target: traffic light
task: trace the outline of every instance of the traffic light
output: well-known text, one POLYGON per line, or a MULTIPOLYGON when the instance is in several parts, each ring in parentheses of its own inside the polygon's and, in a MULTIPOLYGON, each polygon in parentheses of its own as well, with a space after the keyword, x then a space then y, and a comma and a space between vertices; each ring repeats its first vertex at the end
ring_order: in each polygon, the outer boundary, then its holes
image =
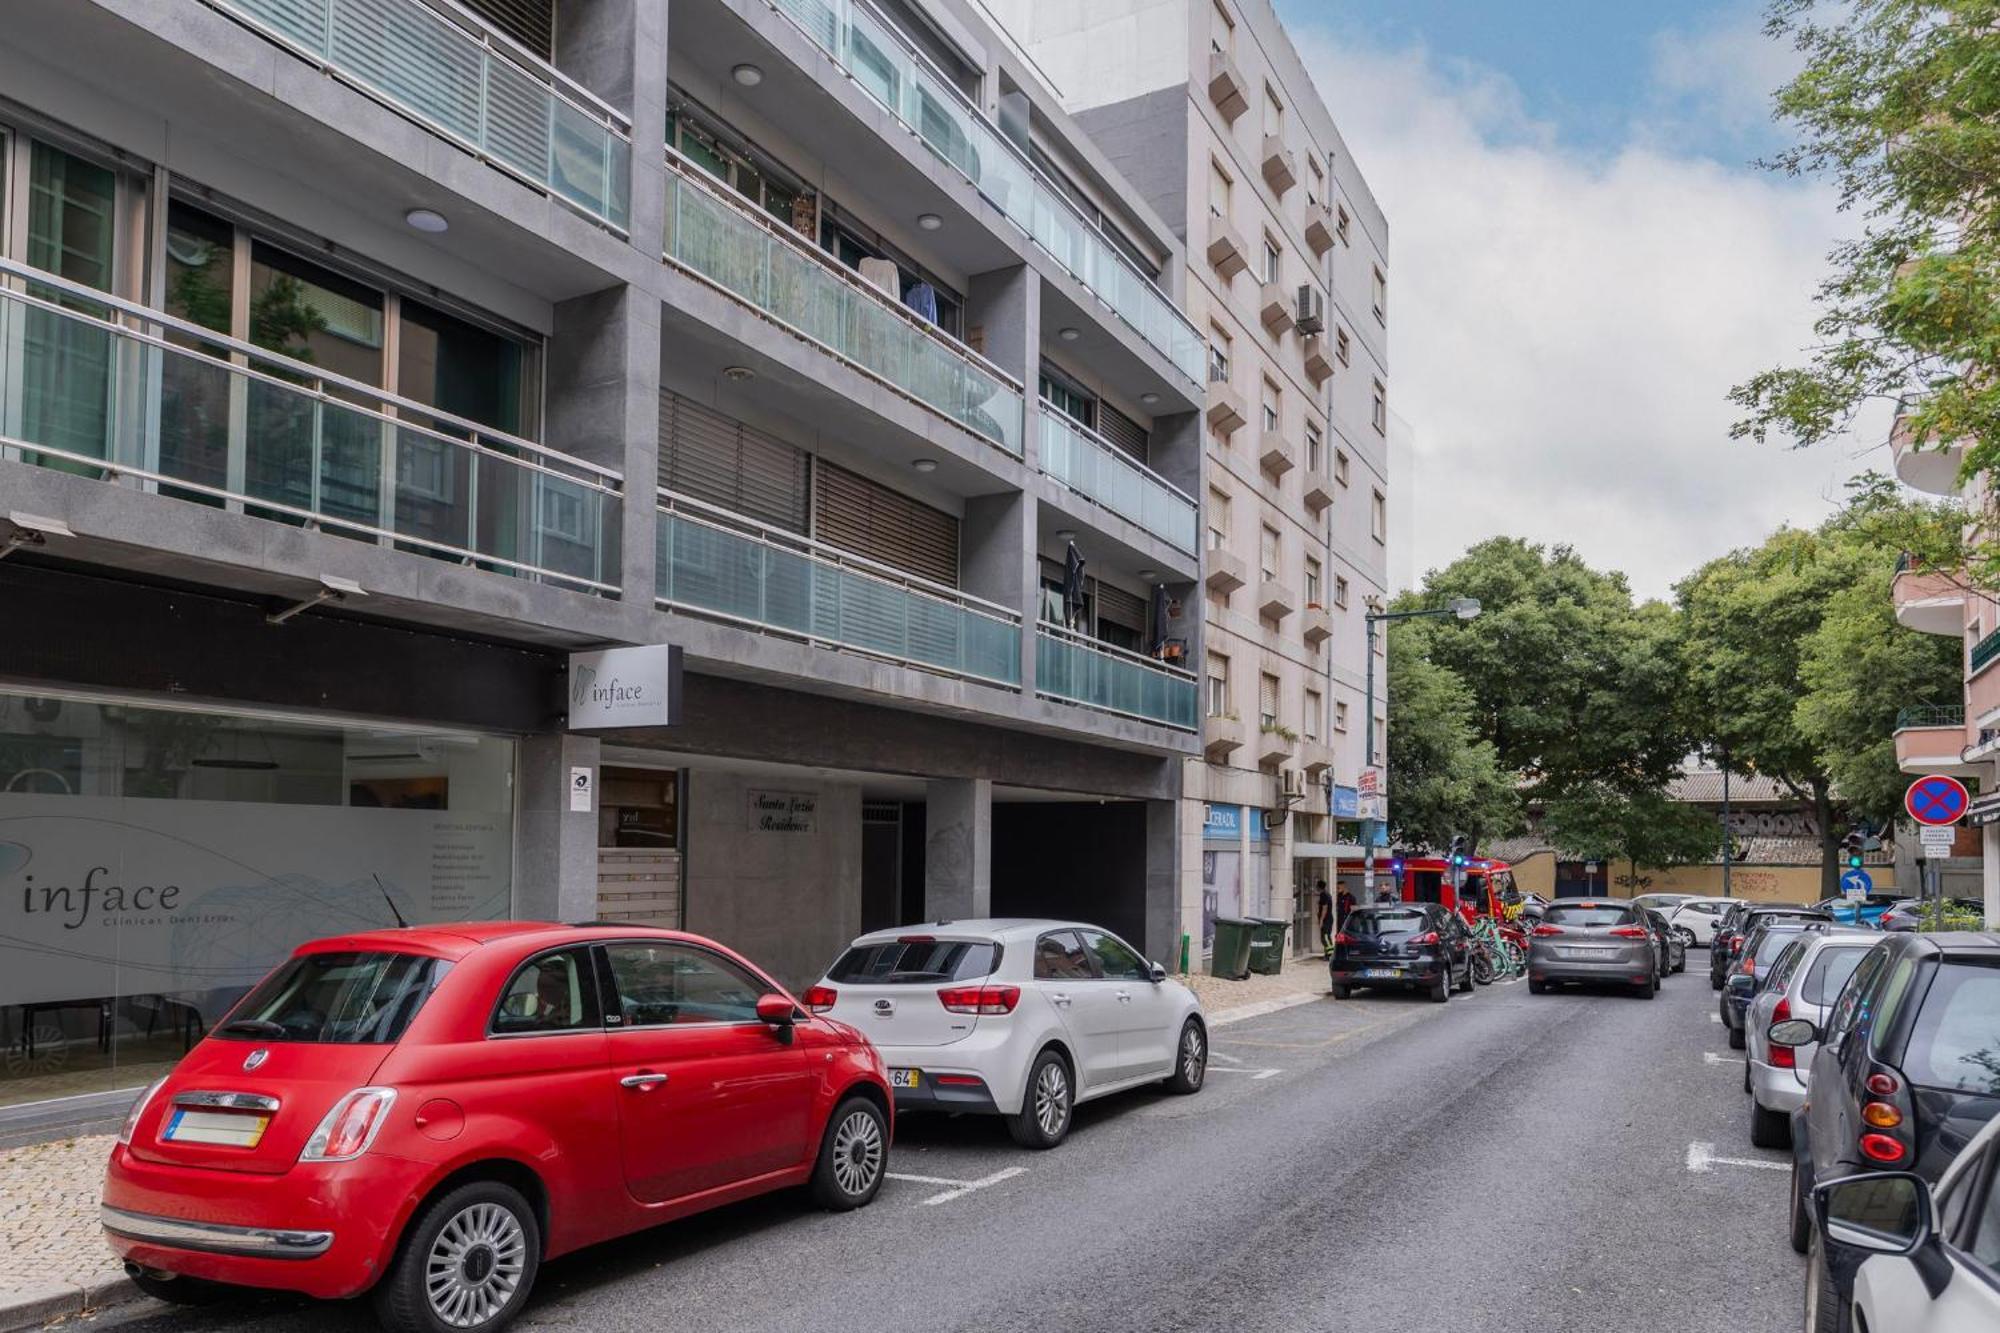
POLYGON ((1868 837, 1864 827, 1856 826, 1843 838, 1842 847, 1846 867, 1851 870, 1858 870, 1862 867, 1864 850, 1868 837))
POLYGON ((1449 864, 1456 867, 1465 865, 1467 860, 1467 840, 1464 835, 1455 834, 1451 840, 1449 852, 1449 864))

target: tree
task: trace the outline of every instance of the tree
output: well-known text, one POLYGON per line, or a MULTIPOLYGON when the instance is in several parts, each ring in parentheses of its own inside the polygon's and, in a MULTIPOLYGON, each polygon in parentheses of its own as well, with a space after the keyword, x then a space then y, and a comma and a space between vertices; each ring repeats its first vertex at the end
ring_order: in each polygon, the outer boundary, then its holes
POLYGON ((1460 832, 1477 841, 1514 833, 1521 825, 1521 804, 1513 776, 1501 769, 1494 746, 1475 734, 1473 694, 1451 670, 1425 659, 1416 640, 1406 636, 1406 625, 1388 635, 1388 767, 1390 829, 1397 844, 1441 851, 1460 832))
POLYGON ((1799 142, 1764 165, 1790 174, 1828 177, 1837 187, 1840 208, 1863 218, 1859 233, 1830 252, 1834 271, 1818 290, 1817 346, 1804 366, 1765 370, 1731 391, 1747 414, 1733 430, 1761 440, 1774 431, 1806 446, 1842 433, 1871 399, 1906 400, 1904 428, 1914 442, 1967 441, 1965 471, 1991 473, 2000 461, 2000 146, 2000 0, 1772 0, 1765 29, 1773 38, 1789 38, 1805 57, 1804 69, 1776 95, 1776 110, 1799 130, 1799 142))
POLYGON ((1626 860, 1636 882, 1638 866, 1665 868, 1714 858, 1720 850, 1723 830, 1708 810, 1674 800, 1665 790, 1623 791, 1596 783, 1566 792, 1545 803, 1540 829, 1551 844, 1571 854, 1609 862, 1626 860))

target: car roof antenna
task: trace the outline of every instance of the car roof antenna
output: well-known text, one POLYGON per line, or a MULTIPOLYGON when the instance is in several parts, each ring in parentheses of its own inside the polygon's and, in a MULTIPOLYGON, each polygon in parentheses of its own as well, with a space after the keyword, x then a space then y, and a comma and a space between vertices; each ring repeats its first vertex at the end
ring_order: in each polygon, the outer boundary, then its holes
POLYGON ((398 928, 409 929, 409 924, 402 916, 380 878, 379 873, 371 872, 371 875, 375 880, 395 920, 398 928))

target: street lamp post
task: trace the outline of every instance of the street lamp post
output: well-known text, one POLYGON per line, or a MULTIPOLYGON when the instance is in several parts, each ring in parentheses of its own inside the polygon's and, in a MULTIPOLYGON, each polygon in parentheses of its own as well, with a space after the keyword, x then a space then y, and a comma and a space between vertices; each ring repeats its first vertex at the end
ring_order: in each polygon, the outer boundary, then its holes
MULTIPOLYGON (((1374 767, 1376 762, 1374 661, 1376 654, 1377 623, 1420 618, 1456 618, 1464 622, 1475 618, 1481 613, 1481 604, 1476 598, 1456 598, 1442 608, 1389 612, 1371 608, 1365 613, 1366 641, 1365 766, 1374 767)), ((1377 819, 1370 817, 1363 820, 1364 868, 1362 902, 1374 901, 1377 819)), ((1385 790, 1377 790, 1377 800, 1385 795, 1385 790)))

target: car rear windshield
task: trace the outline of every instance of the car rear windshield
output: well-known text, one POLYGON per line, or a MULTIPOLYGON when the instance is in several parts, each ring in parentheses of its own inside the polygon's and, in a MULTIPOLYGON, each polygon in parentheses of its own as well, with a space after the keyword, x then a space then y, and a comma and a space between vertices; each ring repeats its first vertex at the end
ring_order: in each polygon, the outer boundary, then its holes
POLYGON ((989 942, 908 938, 856 946, 848 950, 829 971, 829 979, 835 983, 860 984, 933 984, 964 981, 991 975, 997 968, 1001 954, 999 945, 989 942))
POLYGON ((1612 927, 1639 923, 1639 916, 1631 908, 1615 905, 1571 905, 1555 904, 1550 907, 1544 918, 1546 923, 1565 927, 1592 928, 1612 927))
POLYGON ((1828 946, 1819 952, 1799 988, 1800 998, 1803 1002, 1822 1006, 1831 1004, 1868 951, 1868 944, 1848 947, 1828 946))
POLYGON ((1988 1095, 2000 1095, 2000 964, 1948 959, 1941 963, 1919 1011, 1901 1064, 1906 1075, 1918 1085, 1988 1095))
POLYGON ((1762 967, 1772 962, 1789 945, 1797 941, 1801 932, 1795 928, 1767 928, 1758 931, 1754 939, 1754 950, 1745 950, 1752 952, 1757 966, 1762 967))
POLYGON ((1347 933, 1370 936, 1416 933, 1428 928, 1428 917, 1422 910, 1389 908, 1385 909, 1360 909, 1350 914, 1343 926, 1347 933))
POLYGON ((385 952, 334 952, 303 955, 288 960, 255 987, 216 1030, 217 1036, 271 1042, 385 1044, 397 1042, 452 964, 426 955, 385 952))

